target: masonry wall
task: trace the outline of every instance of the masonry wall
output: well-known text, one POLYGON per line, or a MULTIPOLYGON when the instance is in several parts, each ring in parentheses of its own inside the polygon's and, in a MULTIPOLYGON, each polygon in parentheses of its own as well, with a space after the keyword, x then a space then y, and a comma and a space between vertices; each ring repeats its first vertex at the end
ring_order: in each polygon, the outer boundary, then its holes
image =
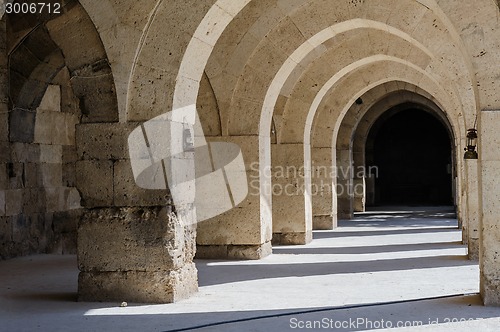
POLYGON ((0 78, 1 82, 0 115, 0 260, 37 253, 76 253, 76 233, 77 223, 82 212, 80 205, 80 196, 75 187, 76 154, 75 141, 75 125, 80 119, 79 99, 74 96, 67 67, 57 64, 55 75, 45 75, 44 71, 29 71, 29 67, 38 68, 43 60, 54 63, 63 60, 53 55, 43 59, 26 57, 30 52, 30 45, 24 45, 9 54, 7 18, 1 21, 1 51, 0 78), (24 98, 29 95, 34 98, 24 98))
POLYGON ((3 18, 0 43, 2 53, 0 69, 1 90, 0 133, 0 259, 5 259, 39 253, 75 254, 77 245, 77 225, 83 214, 80 191, 77 187, 77 168, 76 127, 81 122, 117 121, 116 96, 110 67, 94 26, 81 6, 75 1, 67 1, 64 5, 61 15, 8 15, 3 18))

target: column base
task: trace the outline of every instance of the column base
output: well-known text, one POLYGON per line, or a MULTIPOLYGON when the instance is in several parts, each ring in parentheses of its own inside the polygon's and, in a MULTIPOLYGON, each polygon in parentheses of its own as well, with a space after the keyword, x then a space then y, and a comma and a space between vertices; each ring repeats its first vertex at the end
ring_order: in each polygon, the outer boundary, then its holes
POLYGON ((178 270, 172 271, 144 272, 140 271, 114 272, 82 272, 79 274, 78 287, 78 300, 85 302, 112 302, 153 303, 158 304, 175 302, 187 298, 194 293, 198 291, 197 270, 194 264, 189 264, 178 270))
POLYGON ((310 243, 312 240, 312 232, 295 232, 293 233, 273 233, 273 237, 272 242, 273 245, 304 245, 310 243))
POLYGON ((334 217, 330 215, 316 215, 318 216, 313 216, 313 230, 332 230, 336 228, 337 227, 336 216, 334 217))
POLYGON ((491 280, 487 278, 481 272, 480 285, 480 289, 481 297, 485 306, 500 306, 500 280, 498 279, 491 280))
POLYGON ((272 253, 272 247, 271 242, 267 242, 260 245, 197 245, 196 255, 195 259, 224 259, 247 260, 258 260, 264 258, 272 253))

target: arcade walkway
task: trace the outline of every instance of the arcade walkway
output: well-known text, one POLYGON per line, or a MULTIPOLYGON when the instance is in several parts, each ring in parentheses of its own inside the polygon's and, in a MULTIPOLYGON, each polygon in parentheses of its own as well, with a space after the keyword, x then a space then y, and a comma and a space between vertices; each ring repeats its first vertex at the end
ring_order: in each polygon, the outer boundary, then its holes
POLYGON ((313 243, 305 246, 284 246, 274 248, 274 254, 260 261, 198 261, 200 292, 193 297, 175 304, 159 305, 132 305, 122 308, 119 303, 76 303, 77 270, 75 256, 56 256, 46 255, 22 258, 0 263, 0 331, 187 331, 197 327, 196 331, 290 331, 305 327, 318 327, 306 330, 364 330, 403 325, 425 325, 419 328, 413 327, 408 331, 469 331, 475 329, 482 331, 497 331, 500 324, 500 309, 482 307, 478 295, 479 273, 477 264, 467 260, 465 247, 460 244, 461 234, 452 210, 442 209, 383 211, 359 214, 354 221, 342 221, 336 231, 315 231, 313 243), (470 321, 463 323, 446 323, 460 319, 470 321))

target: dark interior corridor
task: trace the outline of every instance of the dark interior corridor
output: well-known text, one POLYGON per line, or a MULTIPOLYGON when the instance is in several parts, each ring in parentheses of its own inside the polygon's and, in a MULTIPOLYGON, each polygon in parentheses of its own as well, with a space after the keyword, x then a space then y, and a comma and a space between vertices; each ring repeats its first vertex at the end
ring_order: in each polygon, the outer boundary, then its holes
POLYGON ((371 130, 372 149, 367 149, 367 161, 372 161, 374 165, 378 167, 378 177, 375 182, 375 205, 406 205, 411 206, 434 205, 452 205, 452 154, 449 133, 441 121, 428 112, 413 108, 396 112, 388 117, 381 117, 371 130))

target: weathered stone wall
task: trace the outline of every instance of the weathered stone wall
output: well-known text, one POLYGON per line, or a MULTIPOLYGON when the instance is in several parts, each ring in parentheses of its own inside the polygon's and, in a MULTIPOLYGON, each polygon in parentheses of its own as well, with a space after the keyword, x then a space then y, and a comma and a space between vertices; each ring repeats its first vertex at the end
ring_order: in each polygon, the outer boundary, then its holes
POLYGON ((74 96, 71 85, 69 72, 59 51, 54 52, 54 44, 47 43, 45 48, 40 46, 49 34, 39 28, 21 44, 16 46, 9 44, 15 41, 14 35, 19 32, 17 23, 6 16, 2 22, 2 78, 3 83, 2 96, 0 179, 0 212, 2 229, 0 241, 0 258, 5 259, 22 255, 47 252, 56 253, 76 253, 76 225, 81 213, 80 206, 80 196, 75 187, 75 164, 76 160, 75 137, 75 124, 80 120, 79 100, 74 96))
POLYGON ((6 15, 2 22, 2 80, 3 92, 1 117, 0 198, 0 212, 2 230, 0 240, 0 258, 4 259, 36 253, 76 253, 77 225, 82 213, 80 193, 76 188, 77 176, 76 124, 82 122, 115 121, 119 118, 116 109, 116 98, 110 67, 95 27, 77 1, 65 1, 61 15, 6 15))

